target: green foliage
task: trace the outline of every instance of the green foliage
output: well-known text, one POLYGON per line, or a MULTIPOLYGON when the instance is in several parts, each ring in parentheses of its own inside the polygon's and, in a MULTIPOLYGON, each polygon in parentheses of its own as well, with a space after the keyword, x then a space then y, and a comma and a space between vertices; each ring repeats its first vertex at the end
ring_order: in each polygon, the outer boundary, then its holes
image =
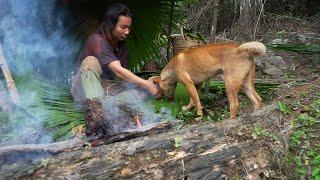
POLYGON ((279 100, 278 105, 280 112, 284 113, 285 114, 290 114, 292 111, 291 110, 284 102, 280 101, 279 100))
POLYGON ((180 110, 181 106, 187 104, 189 101, 189 96, 187 91, 183 85, 179 83, 178 84, 175 92, 174 101, 170 102, 165 99, 157 100, 152 101, 153 106, 154 104, 155 110, 156 112, 160 112, 161 114, 161 109, 163 109, 164 108, 169 110, 171 115, 174 117, 178 117, 181 112, 180 110))
POLYGON ((319 119, 320 115, 320 94, 318 94, 316 99, 313 103, 309 105, 308 111, 305 113, 300 115, 291 121, 292 127, 292 133, 290 137, 290 150, 287 155, 285 161, 287 165, 291 168, 293 167, 293 177, 305 176, 310 169, 312 173, 312 179, 320 179, 320 145, 319 143, 320 139, 319 135, 320 127, 320 123, 319 119))
POLYGON ((250 135, 254 138, 252 139, 258 139, 256 138, 261 137, 268 138, 273 141, 277 141, 278 139, 278 137, 274 134, 265 129, 262 128, 262 126, 261 128, 259 124, 255 124, 254 127, 254 132, 250 135))
POLYGON ((320 179, 320 155, 319 155, 315 157, 312 162, 313 163, 315 167, 312 171, 312 175, 316 180, 320 179))
POLYGON ((181 146, 182 138, 183 137, 176 137, 174 138, 175 142, 175 148, 179 148, 181 146))
POLYGON ((17 83, 20 94, 21 93, 22 97, 21 101, 24 103, 21 106, 41 121, 45 129, 53 133, 54 140, 63 139, 67 138, 73 127, 79 126, 84 123, 83 113, 80 106, 75 105, 69 91, 69 86, 65 84, 52 83, 47 79, 39 74, 32 73, 17 78, 17 83))
MULTIPOLYGON (((209 104, 208 108, 205 107, 205 111, 204 120, 207 121, 220 121, 224 119, 229 116, 229 111, 228 104, 226 107, 227 99, 225 93, 225 87, 224 82, 220 81, 210 81, 210 94, 200 94, 200 98, 203 105, 209 104)), ((150 103, 155 107, 155 111, 161 114, 162 109, 168 109, 173 117, 180 119, 187 123, 193 122, 194 118, 198 117, 194 108, 188 111, 184 112, 181 109, 181 107, 189 103, 189 95, 186 89, 182 84, 178 83, 175 93, 174 101, 170 102, 165 99, 159 100, 155 100, 150 103)), ((267 97, 270 98, 273 90, 279 85, 277 84, 257 82, 256 87, 257 91, 263 95, 263 98, 267 97)))
POLYGON ((268 47, 269 48, 276 50, 289 51, 301 53, 306 54, 313 54, 320 53, 320 45, 302 45, 298 45, 280 44, 269 44, 268 47))
MULTIPOLYGON (((161 42, 157 41, 157 37, 162 34, 166 34, 163 31, 166 26, 168 26, 170 21, 171 1, 167 0, 159 0, 155 1, 145 0, 140 0, 140 2, 132 1, 128 1, 127 4, 134 16, 132 31, 131 35, 127 41, 127 45, 129 52, 129 64, 131 68, 141 66, 143 62, 147 62, 156 58, 160 56, 160 52, 162 44, 161 42)), ((177 11, 179 7, 175 3, 174 8, 175 13, 173 21, 176 21, 179 16, 177 11)))
MULTIPOLYGON (((210 81, 210 90, 209 94, 205 94, 200 97, 203 102, 206 103, 210 103, 211 106, 213 106, 213 111, 208 111, 208 116, 204 118, 208 120, 219 121, 229 116, 229 109, 228 107, 229 103, 227 100, 225 89, 225 85, 223 81, 210 81)), ((259 81, 258 81, 256 82, 255 83, 255 88, 262 98, 266 102, 270 100, 274 97, 274 91, 278 86, 280 84, 274 83, 267 83, 259 81)), ((251 101, 245 96, 245 98, 240 99, 240 106, 241 108, 245 108, 251 105, 251 101)), ((239 99, 243 95, 241 90, 239 95, 239 99)))

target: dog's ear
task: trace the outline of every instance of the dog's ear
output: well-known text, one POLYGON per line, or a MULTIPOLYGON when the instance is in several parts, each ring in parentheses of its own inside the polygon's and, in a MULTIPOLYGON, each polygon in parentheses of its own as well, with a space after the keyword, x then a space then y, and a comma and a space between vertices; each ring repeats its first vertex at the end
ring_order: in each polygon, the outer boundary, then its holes
POLYGON ((153 83, 157 85, 159 85, 160 81, 160 76, 153 76, 149 78, 150 81, 151 79, 153 83))
POLYGON ((164 95, 163 91, 160 87, 160 83, 161 79, 160 81, 160 76, 153 76, 151 77, 147 80, 151 80, 154 84, 156 84, 159 89, 158 93, 155 95, 155 96, 157 100, 162 99, 163 95, 164 95))

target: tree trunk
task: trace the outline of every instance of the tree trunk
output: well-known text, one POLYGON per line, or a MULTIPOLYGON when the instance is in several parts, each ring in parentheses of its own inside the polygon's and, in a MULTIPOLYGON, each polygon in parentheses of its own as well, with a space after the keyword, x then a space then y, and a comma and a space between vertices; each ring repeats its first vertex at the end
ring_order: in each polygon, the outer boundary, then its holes
POLYGON ((216 33, 217 29, 217 22, 218 18, 219 6, 220 0, 214 0, 213 2, 212 9, 213 13, 212 14, 212 21, 210 37, 210 39, 211 37, 210 42, 215 42, 216 33))
MULTIPOLYGON (((212 10, 213 11, 212 18, 212 22, 211 29, 210 42, 215 42, 216 33, 217 27, 218 14, 219 8, 219 4, 220 0, 215 0, 213 1, 212 10)), ((207 82, 206 80, 204 92, 205 93, 207 94, 209 92, 210 82, 210 78, 207 82)))
MULTIPOLYGON (((252 136, 256 130, 256 126, 270 130, 272 133, 279 134, 281 128, 276 128, 279 121, 283 115, 279 113, 275 104, 266 107, 250 116, 231 120, 225 120, 221 123, 204 123, 196 125, 176 126, 171 131, 160 134, 151 134, 126 141, 93 147, 88 146, 80 149, 70 151, 70 150, 57 154, 52 154, 33 160, 26 160, 19 162, 11 163, 5 155, 0 156, 2 163, 0 170, 0 177, 9 178, 38 179, 50 179, 54 178, 61 179, 191 179, 246 178, 259 179, 272 169, 279 169, 280 165, 274 159, 272 155, 274 151, 278 151, 277 158, 281 156, 280 150, 285 146, 285 140, 278 140, 283 142, 272 145, 268 139, 252 136)), ((19 156, 11 157, 12 158, 19 158, 19 156)), ((285 137, 284 134, 278 137, 285 137)), ((32 153, 28 156, 32 157, 32 153)))

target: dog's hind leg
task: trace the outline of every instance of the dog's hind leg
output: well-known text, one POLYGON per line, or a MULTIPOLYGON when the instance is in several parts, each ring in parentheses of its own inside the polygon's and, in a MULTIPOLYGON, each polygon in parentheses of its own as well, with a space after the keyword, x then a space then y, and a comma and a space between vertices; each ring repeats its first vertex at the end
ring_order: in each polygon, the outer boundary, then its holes
POLYGON ((256 91, 254 87, 254 80, 255 70, 254 65, 255 67, 254 63, 252 66, 253 66, 249 71, 248 75, 245 78, 243 85, 243 89, 245 93, 252 102, 254 104, 254 108, 255 110, 260 108, 261 107, 261 103, 262 99, 261 98, 256 91))
POLYGON ((226 92, 229 102, 230 112, 230 118, 233 119, 236 117, 239 105, 238 98, 238 94, 242 84, 243 80, 241 77, 232 77, 225 74, 225 78, 226 92))

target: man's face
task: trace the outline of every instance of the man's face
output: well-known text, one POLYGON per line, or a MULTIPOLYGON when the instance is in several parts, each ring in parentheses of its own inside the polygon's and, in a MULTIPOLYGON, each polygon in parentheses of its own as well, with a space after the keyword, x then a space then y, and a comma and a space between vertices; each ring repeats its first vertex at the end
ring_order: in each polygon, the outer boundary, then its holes
POLYGON ((121 16, 123 15, 119 16, 118 21, 116 25, 112 31, 112 35, 116 40, 121 41, 125 40, 129 34, 130 33, 130 29, 132 21, 131 17, 127 16, 121 16))

